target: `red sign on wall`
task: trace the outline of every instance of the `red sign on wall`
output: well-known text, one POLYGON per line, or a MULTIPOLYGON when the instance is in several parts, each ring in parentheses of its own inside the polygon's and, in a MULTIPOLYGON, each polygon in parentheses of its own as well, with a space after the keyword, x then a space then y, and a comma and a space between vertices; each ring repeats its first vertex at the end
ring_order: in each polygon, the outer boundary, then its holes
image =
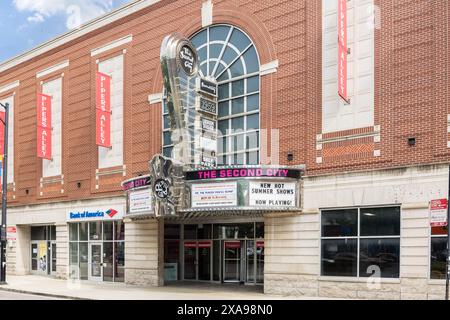
POLYGON ((52 155, 52 151, 51 144, 52 146, 51 121, 51 97, 42 93, 38 93, 37 98, 37 156, 40 158, 51 160, 52 155))
POLYGON ((438 199, 434 200, 430 200, 430 226, 433 227, 440 227, 447 226, 447 209, 448 204, 447 199, 438 199))
POLYGON ((347 75, 347 25, 347 0, 338 0, 338 92, 342 99, 348 102, 347 75))
POLYGON ((104 147, 111 147, 110 133, 111 131, 111 88, 111 77, 107 75, 97 71, 96 80, 96 145, 104 147))

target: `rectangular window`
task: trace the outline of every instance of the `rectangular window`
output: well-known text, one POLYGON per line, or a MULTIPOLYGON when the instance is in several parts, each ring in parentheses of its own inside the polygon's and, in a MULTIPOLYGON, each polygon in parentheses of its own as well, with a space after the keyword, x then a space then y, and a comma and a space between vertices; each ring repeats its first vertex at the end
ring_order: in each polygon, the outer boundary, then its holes
POLYGON ((347 66, 348 70, 348 96, 350 100, 350 105, 345 104, 338 94, 338 35, 337 24, 338 0, 322 0, 322 129, 323 133, 374 126, 374 118, 375 74, 374 61, 375 52, 374 12, 374 0, 353 0, 347 2, 347 22, 348 46, 349 50, 347 66))
POLYGON ((43 159, 43 177, 47 177, 60 176, 62 173, 61 169, 62 155, 62 139, 61 141, 62 133, 62 77, 54 80, 46 82, 42 85, 42 93, 51 96, 51 104, 52 148, 52 160, 43 159))
MULTIPOLYGON (((14 106, 14 95, 0 101, 3 104, 9 103, 9 112, 8 133, 8 183, 14 183, 14 111, 15 113, 14 106)), ((3 150, 0 151, 3 155, 3 150)))
POLYGON ((109 168, 123 165, 123 126, 124 92, 124 55, 119 55, 113 58, 99 62, 97 70, 110 76, 111 76, 111 144, 111 148, 98 147, 99 157, 98 161, 99 165, 99 168, 109 168))
POLYGON ((447 227, 431 227, 431 248, 430 257, 430 279, 446 279, 446 272, 447 244, 447 227))
POLYGON ((357 208, 338 210, 322 210, 321 225, 321 276, 337 276, 360 277, 378 276, 384 278, 398 278, 400 262, 400 207, 385 207, 381 208, 357 208))

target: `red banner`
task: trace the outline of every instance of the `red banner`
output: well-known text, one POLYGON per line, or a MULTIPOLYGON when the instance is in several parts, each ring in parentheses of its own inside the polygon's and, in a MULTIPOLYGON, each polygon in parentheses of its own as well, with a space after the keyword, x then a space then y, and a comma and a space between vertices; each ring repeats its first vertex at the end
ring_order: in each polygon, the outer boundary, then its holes
POLYGON ((42 93, 38 93, 37 98, 37 157, 45 159, 51 160, 52 156, 52 145, 51 112, 51 97, 42 93))
POLYGON ((348 98, 347 81, 348 83, 347 74, 347 24, 347 0, 338 0, 338 92, 342 99, 348 102, 348 98))
POLYGON ((111 147, 111 136, 110 132, 111 120, 111 77, 107 75, 97 71, 96 80, 96 145, 104 147, 111 147))
POLYGON ((4 134, 5 127, 4 125, 5 117, 5 113, 6 112, 2 111, 0 113, 0 150, 0 155, 3 155, 4 153, 4 143, 5 139, 4 134))

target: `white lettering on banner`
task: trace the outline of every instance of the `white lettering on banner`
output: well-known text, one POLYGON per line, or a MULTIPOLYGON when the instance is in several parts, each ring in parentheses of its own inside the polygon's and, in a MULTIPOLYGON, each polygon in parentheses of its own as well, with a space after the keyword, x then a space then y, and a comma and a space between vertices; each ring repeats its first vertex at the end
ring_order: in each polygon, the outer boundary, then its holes
POLYGON ((249 206, 268 207, 295 207, 297 195, 296 186, 296 182, 253 182, 253 181, 249 183, 249 206))
POLYGON ((119 220, 123 219, 125 211, 124 206, 106 206, 104 207, 93 208, 79 209, 71 209, 67 210, 67 221, 70 222, 86 221, 111 220, 119 220))
POLYGON ((191 192, 192 202, 192 207, 220 207, 237 206, 237 182, 228 182, 226 183, 215 183, 193 184, 191 192))

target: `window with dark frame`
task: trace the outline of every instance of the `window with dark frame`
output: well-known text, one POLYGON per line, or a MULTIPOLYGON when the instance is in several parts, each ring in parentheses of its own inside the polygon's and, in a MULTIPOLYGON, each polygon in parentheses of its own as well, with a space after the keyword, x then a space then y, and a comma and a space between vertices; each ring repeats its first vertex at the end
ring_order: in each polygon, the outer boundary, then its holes
POLYGON ((431 227, 430 255, 430 279, 446 279, 446 269, 447 247, 447 226, 443 227, 431 227))
POLYGON ((354 208, 338 210, 323 210, 321 222, 321 276, 329 276, 362 277, 378 276, 384 278, 398 278, 400 262, 400 207, 374 207, 372 208, 354 208))

